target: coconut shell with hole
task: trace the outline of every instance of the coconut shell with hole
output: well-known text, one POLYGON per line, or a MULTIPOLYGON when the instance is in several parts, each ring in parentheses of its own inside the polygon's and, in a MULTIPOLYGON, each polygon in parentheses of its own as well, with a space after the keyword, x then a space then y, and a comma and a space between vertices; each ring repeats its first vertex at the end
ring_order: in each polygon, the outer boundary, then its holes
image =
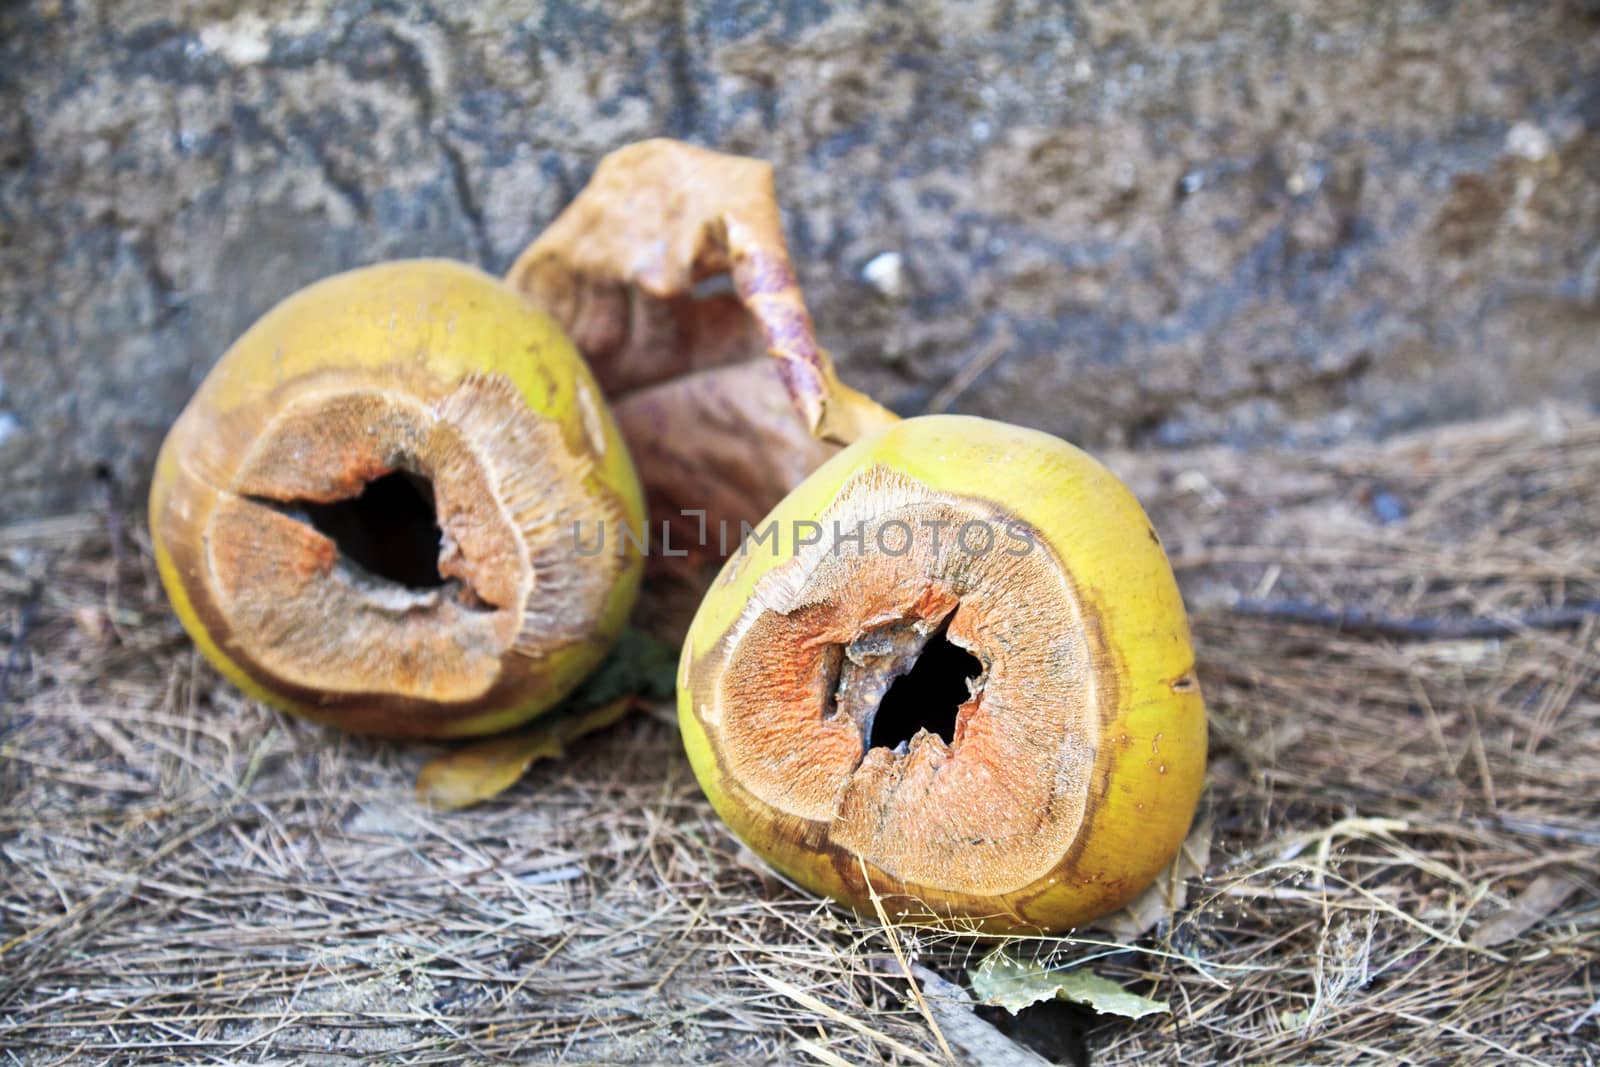
POLYGON ((1144 889, 1177 852, 1193 817, 1205 773, 1206 721, 1183 604, 1158 537, 1131 492, 1089 455, 1047 434, 971 417, 929 416, 905 421, 845 448, 792 491, 729 559, 698 611, 683 650, 679 679, 679 722, 694 771, 715 809, 745 842, 795 883, 870 914, 875 893, 895 920, 948 920, 993 932, 1060 931, 1116 910, 1144 889))
POLYGON ((619 635, 636 596, 642 560, 621 529, 642 524, 641 492, 632 464, 599 389, 581 358, 554 322, 504 283, 473 268, 444 260, 414 260, 350 271, 312 285, 267 311, 220 359, 171 430, 160 453, 150 498, 150 525, 159 571, 177 614, 208 659, 247 693, 287 710, 357 732, 395 736, 461 737, 509 728, 555 705, 597 664, 619 635))

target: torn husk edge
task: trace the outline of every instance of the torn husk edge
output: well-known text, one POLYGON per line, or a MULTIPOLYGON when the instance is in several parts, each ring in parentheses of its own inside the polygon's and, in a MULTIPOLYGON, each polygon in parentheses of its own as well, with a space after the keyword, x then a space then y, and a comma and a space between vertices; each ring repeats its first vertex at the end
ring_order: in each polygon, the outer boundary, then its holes
POLYGON ((506 280, 558 319, 589 362, 618 417, 657 516, 703 507, 716 519, 718 486, 735 489, 737 498, 722 505, 729 518, 757 519, 837 448, 897 420, 896 415, 839 380, 829 355, 818 345, 782 232, 771 164, 657 138, 606 155, 581 193, 511 267, 506 280))

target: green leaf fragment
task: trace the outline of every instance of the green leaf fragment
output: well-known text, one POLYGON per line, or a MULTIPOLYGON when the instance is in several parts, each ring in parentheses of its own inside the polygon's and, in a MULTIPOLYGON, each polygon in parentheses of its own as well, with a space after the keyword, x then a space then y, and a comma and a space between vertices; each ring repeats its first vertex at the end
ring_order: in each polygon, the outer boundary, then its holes
POLYGON ((974 994, 984 1004, 1002 1007, 1013 1013, 1038 1002, 1055 998, 1083 1005, 1098 1013, 1115 1015, 1135 1020, 1170 1011, 1167 1003, 1130 993, 1115 981, 1099 976, 1085 967, 1054 968, 1035 961, 1018 960, 1001 947, 991 953, 968 973, 974 994))

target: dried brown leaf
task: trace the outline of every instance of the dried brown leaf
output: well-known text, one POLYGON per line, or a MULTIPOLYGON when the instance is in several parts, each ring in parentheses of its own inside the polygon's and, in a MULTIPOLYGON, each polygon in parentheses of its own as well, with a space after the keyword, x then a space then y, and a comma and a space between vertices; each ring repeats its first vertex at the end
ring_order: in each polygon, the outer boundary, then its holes
POLYGON ((1509 907, 1491 915, 1480 924, 1470 939, 1470 943, 1479 947, 1492 947, 1514 940, 1559 908, 1580 888, 1579 883, 1562 872, 1554 871, 1541 874, 1521 892, 1509 907))
POLYGON ((615 723, 634 706, 668 699, 675 691, 677 648, 631 627, 625 631, 607 657, 560 708, 537 719, 524 728, 464 746, 430 762, 420 771, 416 786, 419 798, 435 809, 456 810, 498 795, 521 778, 536 759, 558 757, 569 742, 615 723))
POLYGON ((627 696, 578 712, 536 720, 529 728, 480 741, 452 751, 429 762, 420 771, 416 785, 418 797, 430 807, 442 810, 458 810, 494 797, 516 783, 537 759, 559 757, 568 743, 584 735, 614 724, 636 704, 636 697, 627 696))
POLYGON ((1188 895, 1188 879, 1203 875, 1209 863, 1213 833, 1213 828, 1209 819, 1202 819, 1192 827, 1177 856, 1149 887, 1125 907, 1095 923, 1119 940, 1132 941, 1167 920, 1185 905, 1188 895))

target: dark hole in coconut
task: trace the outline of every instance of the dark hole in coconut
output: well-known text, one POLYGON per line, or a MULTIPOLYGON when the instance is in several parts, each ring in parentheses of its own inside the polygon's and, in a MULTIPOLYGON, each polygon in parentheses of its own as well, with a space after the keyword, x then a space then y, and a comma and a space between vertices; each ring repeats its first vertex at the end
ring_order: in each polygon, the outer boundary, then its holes
POLYGON ((952 743, 958 709, 971 695, 968 682, 982 674, 983 664, 970 653, 949 641, 942 626, 930 638, 918 655, 910 671, 894 680, 873 718, 869 747, 897 748, 924 729, 939 736, 947 744, 952 743))
POLYGON ((447 583, 437 568, 441 543, 431 484, 425 477, 398 470, 367 483, 359 496, 331 503, 298 502, 314 528, 332 540, 345 558, 373 576, 413 589, 433 589, 447 583))

